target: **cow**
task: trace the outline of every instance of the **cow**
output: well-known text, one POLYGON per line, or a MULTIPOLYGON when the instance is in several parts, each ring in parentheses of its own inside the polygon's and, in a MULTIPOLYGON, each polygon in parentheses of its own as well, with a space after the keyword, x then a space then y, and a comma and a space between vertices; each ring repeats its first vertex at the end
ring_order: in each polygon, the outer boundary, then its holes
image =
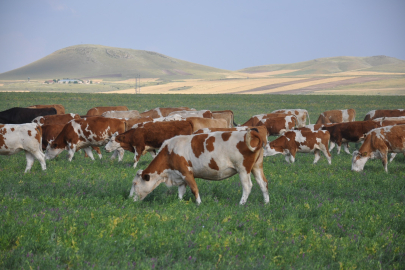
POLYGON ((364 121, 371 120, 376 118, 385 117, 396 117, 405 116, 405 110, 403 109, 396 109, 394 110, 375 110, 369 111, 366 115, 364 119, 364 121))
MULTIPOLYGON (((328 130, 330 134, 330 146, 329 151, 330 153, 335 146, 336 143, 338 145, 337 149, 337 153, 340 154, 341 147, 342 143, 355 142, 360 142, 364 139, 364 135, 372 129, 380 127, 380 124, 372 121, 353 121, 355 122, 338 123, 334 125, 329 125, 322 127, 322 130, 328 130)), ((346 144, 345 143, 344 150, 346 153, 351 154, 346 144)))
MULTIPOLYGON (((91 117, 71 121, 67 124, 65 126, 53 142, 48 145, 45 154, 46 159, 53 159, 65 149, 68 151, 68 158, 71 162, 75 152, 83 148, 85 152, 93 161, 94 159, 90 146, 97 146, 97 147, 105 145, 110 137, 116 132, 121 133, 125 132, 126 124, 124 120, 100 117, 91 117)), ((115 152, 111 159, 115 158, 117 154, 121 154, 122 153, 115 152)))
POLYGON ((64 125, 68 123, 70 121, 74 119, 76 120, 82 118, 77 114, 72 113, 68 114, 59 114, 53 115, 39 116, 32 120, 32 122, 42 126, 45 125, 49 125, 53 124, 60 125, 64 125))
POLYGON ((63 105, 59 104, 55 104, 51 105, 33 105, 26 108, 34 108, 38 109, 39 107, 39 109, 44 108, 55 108, 58 115, 59 114, 65 114, 65 109, 63 105))
POLYGON ((45 108, 35 109, 27 108, 16 107, 0 112, 0 123, 5 124, 18 124, 29 123, 35 118, 39 116, 51 115, 55 115, 56 113, 56 109, 54 108, 45 108))
POLYGON ((142 118, 143 117, 150 117, 154 118, 165 117, 169 115, 169 113, 177 111, 184 111, 182 110, 191 111, 196 111, 195 109, 186 107, 182 107, 166 108, 161 108, 157 107, 157 108, 150 110, 144 112, 140 114, 142 118))
POLYGON ((317 124, 338 123, 351 122, 355 121, 355 117, 356 113, 354 109, 346 109, 344 110, 332 110, 321 113, 316 123, 317 124))
MULTIPOLYGON (((290 120, 291 117, 291 115, 286 114, 282 113, 268 113, 270 114, 265 114, 255 115, 251 117, 251 118, 241 125, 237 125, 240 126, 257 126, 257 125, 261 120, 271 118, 282 117, 286 118, 287 116, 290 120)), ((292 116, 292 117, 296 119, 296 121, 298 121, 295 115, 292 116)))
POLYGON ((285 160, 289 163, 294 163, 296 154, 297 152, 304 153, 315 153, 315 158, 313 164, 316 164, 320 158, 320 151, 324 154, 327 159, 329 164, 331 164, 331 155, 328 149, 329 142, 330 136, 329 132, 324 130, 312 131, 308 131, 295 130, 291 131, 286 131, 283 135, 267 144, 264 152, 264 156, 272 156, 277 154, 281 154, 285 155, 285 160))
POLYGON ((367 133, 364 142, 358 151, 353 151, 352 164, 351 170, 359 172, 362 171, 367 160, 376 158, 382 160, 382 163, 386 172, 388 172, 387 165, 388 157, 388 153, 405 153, 405 125, 399 125, 395 126, 388 126, 374 129, 367 133))
POLYGON ((247 130, 255 128, 258 132, 261 137, 264 146, 265 145, 266 145, 268 141, 267 136, 268 138, 268 134, 267 129, 265 126, 254 126, 256 127, 250 126, 252 127, 246 126, 239 126, 241 127, 225 128, 206 128, 200 129, 192 133, 194 134, 198 134, 215 132, 222 131, 222 132, 227 131, 247 131, 247 130))
POLYGON ((254 173, 253 174, 262 191, 265 204, 269 203, 269 199, 267 183, 263 170, 263 156, 262 141, 259 134, 253 130, 246 131, 220 132, 215 132, 207 134, 196 134, 185 136, 177 136, 164 142, 160 149, 159 153, 152 161, 145 170, 138 170, 132 184, 130 195, 135 201, 142 200, 161 183, 165 183, 168 186, 178 186, 178 193, 179 199, 182 199, 188 185, 196 199, 197 205, 201 204, 201 199, 195 179, 199 178, 216 181, 228 178, 238 173, 243 189, 243 193, 240 202, 241 205, 245 204, 251 191, 252 185, 250 173, 254 173))
POLYGON ((306 125, 306 119, 308 116, 308 124, 310 124, 310 120, 309 115, 307 110, 303 109, 279 109, 281 110, 276 110, 271 113, 282 113, 290 115, 291 114, 296 116, 297 118, 297 127, 302 127, 306 125))
POLYGON ((138 111, 136 110, 130 110, 128 111, 108 111, 101 114, 102 117, 112 118, 129 119, 136 119, 140 118, 140 115, 138 111))
MULTIPOLYGON (((43 125, 41 126, 42 132, 42 150, 45 151, 48 145, 48 144, 52 143, 63 129, 65 125, 51 124, 49 125, 43 125)), ((100 150, 99 147, 91 146, 92 149, 96 151, 100 159, 102 158, 102 155, 100 150)), ((87 156, 86 152, 84 156, 87 156)))
POLYGON ((86 116, 101 116, 104 112, 116 110, 114 111, 128 111, 128 108, 125 106, 108 106, 106 107, 97 107, 91 108, 91 109, 87 111, 86 116))
POLYGON ((105 147, 106 152, 118 151, 120 153, 119 157, 119 161, 121 161, 124 150, 130 151, 134 153, 134 163, 133 167, 136 168, 138 162, 141 156, 148 152, 159 149, 164 141, 178 135, 189 135, 193 132, 191 123, 188 121, 174 121, 172 122, 155 122, 157 123, 150 122, 144 123, 144 125, 140 127, 132 129, 120 134, 120 132, 115 132, 109 140, 105 147))
POLYGON ((42 133, 41 127, 33 123, 28 123, 24 124, 0 124, 0 155, 12 155, 21 151, 24 150, 25 152, 27 163, 25 173, 29 172, 33 165, 35 158, 41 163, 42 170, 46 170, 46 165, 45 158, 44 154, 41 149, 42 133))
POLYGON ((331 126, 336 124, 334 123, 330 123, 326 124, 314 124, 306 125, 303 127, 297 128, 294 130, 308 131, 312 131, 312 132, 320 130, 325 126, 331 126))
MULTIPOLYGON (((279 135, 286 131, 293 130, 296 125, 296 116, 294 115, 289 115, 285 117, 278 117, 264 118, 259 121, 255 126, 264 126, 267 128, 269 136, 279 135)), ((241 126, 246 126, 245 124, 241 126)))
POLYGON ((231 128, 234 126, 238 126, 237 125, 234 121, 234 115, 233 111, 229 110, 224 110, 222 111, 212 111, 212 118, 215 119, 225 119, 227 122, 228 127, 231 128))
POLYGON ((186 120, 186 119, 177 114, 175 114, 173 115, 165 117, 155 118, 146 117, 148 118, 139 118, 143 120, 141 121, 133 121, 127 120, 127 128, 129 129, 133 128, 137 128, 142 126, 146 123, 151 122, 155 123, 158 122, 177 121, 186 120), (134 125, 130 126, 128 124, 132 124, 134 125), (135 124, 133 124, 134 122, 135 124))
POLYGON ((205 118, 212 118, 212 112, 209 110, 191 111, 184 110, 182 111, 175 111, 168 114, 168 117, 175 115, 179 115, 184 118, 194 117, 205 118))
POLYGON ((192 117, 188 117, 190 118, 186 118, 186 121, 190 122, 192 126, 192 132, 194 132, 200 129, 207 128, 225 128, 227 127, 227 123, 225 119, 214 119, 204 118, 192 117))

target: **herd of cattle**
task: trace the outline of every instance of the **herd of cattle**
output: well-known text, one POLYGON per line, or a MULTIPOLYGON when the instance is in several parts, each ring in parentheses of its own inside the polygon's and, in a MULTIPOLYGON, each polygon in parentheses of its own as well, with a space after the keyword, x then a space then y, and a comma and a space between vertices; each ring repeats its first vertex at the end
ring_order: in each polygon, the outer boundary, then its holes
POLYGON ((69 162, 80 148, 93 160, 93 149, 102 157, 99 147, 104 146, 107 152, 113 152, 112 159, 117 158, 122 161, 125 150, 134 153, 134 169, 142 155, 149 151, 154 158, 145 170, 138 170, 129 195, 135 200, 141 200, 161 183, 178 186, 179 199, 183 197, 188 185, 200 204, 201 201, 195 179, 222 180, 238 173, 243 189, 241 204, 245 203, 250 193, 252 185, 250 174, 253 174, 262 191, 265 203, 269 202, 267 182, 263 172, 263 157, 279 154, 284 154, 287 162, 295 162, 296 152, 315 153, 314 163, 318 162, 321 151, 331 165, 331 150, 337 145, 338 155, 343 144, 345 152, 349 153, 349 142, 363 142, 362 146, 352 154, 352 170, 361 171, 369 158, 381 159, 386 172, 389 152, 392 160, 397 153, 405 153, 405 110, 375 110, 368 112, 363 121, 355 121, 355 109, 325 111, 321 114, 316 123, 311 125, 308 113, 305 109, 285 109, 253 116, 242 125, 235 125, 233 112, 229 110, 221 111, 197 110, 186 107, 170 108, 157 108, 141 113, 135 110, 131 111, 125 106, 91 108, 84 117, 75 113, 66 114, 63 105, 36 105, 26 108, 13 108, 0 112, 0 155, 11 155, 24 150, 27 162, 25 172, 30 171, 35 159, 39 160, 42 170, 46 169, 46 159, 53 159, 64 150, 68 151, 69 162), (280 136, 269 143, 268 136, 280 136))

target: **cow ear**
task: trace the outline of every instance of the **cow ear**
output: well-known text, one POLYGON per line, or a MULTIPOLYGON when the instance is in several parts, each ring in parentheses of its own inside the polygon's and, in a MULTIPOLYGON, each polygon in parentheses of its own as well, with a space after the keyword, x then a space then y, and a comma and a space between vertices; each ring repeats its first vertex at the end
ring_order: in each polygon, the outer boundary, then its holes
POLYGON ((143 180, 148 181, 150 180, 150 175, 149 174, 145 174, 143 177, 143 180))
POLYGON ((367 156, 367 152, 363 152, 362 155, 363 157, 367 156))

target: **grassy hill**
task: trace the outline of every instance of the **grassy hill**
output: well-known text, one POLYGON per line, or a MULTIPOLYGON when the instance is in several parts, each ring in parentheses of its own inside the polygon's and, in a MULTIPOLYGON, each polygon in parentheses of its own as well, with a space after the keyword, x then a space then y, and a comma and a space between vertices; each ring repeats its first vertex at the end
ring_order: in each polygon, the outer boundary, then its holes
POLYGON ((405 73, 405 61, 391 57, 385 56, 373 56, 371 57, 337 57, 323 58, 302 62, 290 64, 278 64, 259 66, 251 67, 239 70, 239 72, 252 73, 259 73, 283 70, 297 70, 282 75, 289 76, 311 74, 331 74, 355 70, 383 72, 398 72, 405 73))
POLYGON ((76 45, 59 50, 37 61, 17 69, 0 74, 0 79, 7 80, 25 79, 29 77, 32 79, 63 78, 100 78, 119 79, 134 78, 135 74, 140 74, 142 78, 180 79, 207 78, 224 78, 232 74, 232 71, 223 70, 176 59, 165 55, 150 51, 119 48, 96 45, 76 45))

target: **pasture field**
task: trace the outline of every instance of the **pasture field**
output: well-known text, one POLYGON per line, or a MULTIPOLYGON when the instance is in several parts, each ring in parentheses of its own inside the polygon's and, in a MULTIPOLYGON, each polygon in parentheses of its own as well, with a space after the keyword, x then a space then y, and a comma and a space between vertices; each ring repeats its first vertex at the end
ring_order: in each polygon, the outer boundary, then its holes
MULTIPOLYGON (((314 156, 309 154, 297 154, 296 163, 289 166, 281 155, 264 158, 264 172, 268 182, 270 205, 264 205, 261 192, 254 178, 252 191, 246 205, 239 205, 242 189, 237 175, 220 182, 197 179, 202 205, 196 206, 194 197, 188 188, 183 201, 177 200, 177 188, 158 187, 141 202, 134 202, 128 197, 132 180, 137 170, 146 168, 152 159, 149 154, 142 157, 136 170, 132 168, 133 154, 126 152, 122 163, 108 159, 112 155, 103 151, 103 158, 92 161, 79 151, 69 163, 65 152, 55 159, 47 162, 47 171, 42 171, 37 160, 29 173, 23 174, 26 163, 24 153, 0 157, 0 269, 405 269, 405 158, 400 154, 388 166, 389 173, 385 173, 379 160, 369 160, 362 173, 351 172, 351 156, 344 153, 337 155, 335 149, 332 153, 332 166, 322 157, 316 166, 312 164, 314 156)), ((356 120, 361 120, 368 111, 374 109, 395 109, 404 107, 405 97, 381 96, 249 95, 119 95, 53 93, 0 93, 0 111, 12 107, 39 104, 63 104, 68 112, 84 114, 94 106, 124 105, 142 111, 156 107, 190 106, 197 109, 234 110, 236 123, 243 123, 252 115, 269 112, 276 109, 301 108, 308 110, 313 124, 322 111, 334 109, 354 108, 357 112, 356 120)), ((360 145, 350 144, 351 151, 360 145)))

